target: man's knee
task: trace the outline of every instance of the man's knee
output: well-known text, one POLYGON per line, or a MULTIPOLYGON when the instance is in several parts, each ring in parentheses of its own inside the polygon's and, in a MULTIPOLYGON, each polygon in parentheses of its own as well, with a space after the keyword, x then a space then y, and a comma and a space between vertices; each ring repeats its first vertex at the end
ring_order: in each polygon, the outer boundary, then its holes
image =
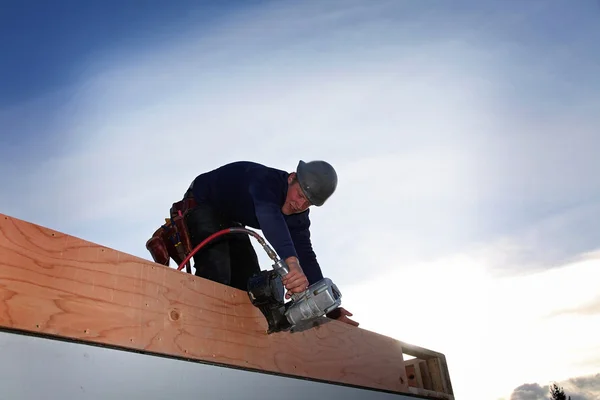
POLYGON ((229 247, 227 241, 223 241, 216 243, 207 243, 205 247, 201 248, 194 256, 195 275, 217 282, 228 285, 231 283, 231 277, 232 273, 231 268, 231 262, 229 252, 229 247))
POLYGON ((231 239, 230 250, 232 277, 232 286, 242 290, 246 290, 248 280, 256 273, 260 272, 260 268, 257 255, 251 243, 250 239, 247 235, 241 234, 231 239))

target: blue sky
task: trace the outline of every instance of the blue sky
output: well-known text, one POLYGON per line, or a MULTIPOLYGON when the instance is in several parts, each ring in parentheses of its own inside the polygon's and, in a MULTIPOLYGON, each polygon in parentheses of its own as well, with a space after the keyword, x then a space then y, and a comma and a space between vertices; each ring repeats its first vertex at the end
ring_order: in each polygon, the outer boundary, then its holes
MULTIPOLYGON (((441 288, 438 300, 455 304, 465 326, 470 326, 471 299, 459 293, 490 288, 480 311, 489 313, 504 300, 501 288, 520 288, 512 298, 531 297, 531 282, 544 282, 554 288, 566 276, 574 278, 568 303, 530 309, 532 333, 542 329, 546 314, 579 307, 595 309, 595 292, 577 284, 594 278, 588 264, 578 262, 599 247, 600 189, 599 171, 600 81, 596 78, 600 65, 600 3, 596 1, 428 1, 348 1, 320 2, 202 2, 144 2, 144 8, 133 2, 4 2, 0 18, 0 169, 1 211, 146 258, 145 241, 196 174, 235 159, 250 159, 292 171, 299 159, 328 159, 339 169, 340 187, 327 206, 313 211, 315 247, 325 272, 351 294, 346 301, 366 327, 418 344, 438 345, 452 354, 459 341, 408 331, 402 325, 387 327, 370 314, 359 293, 376 290, 379 279, 390 282, 392 275, 409 286, 427 271, 440 279, 426 283, 441 288)), ((567 356, 568 371, 548 371, 538 379, 569 378, 588 371, 567 356)), ((515 302, 498 325, 498 335, 521 320, 522 306, 515 302)), ((537 377, 524 371, 507 381, 507 391, 537 377)), ((468 399, 468 365, 456 379, 468 399)), ((600 354, 590 351, 588 369, 600 368, 600 354)), ((463 340, 475 340, 488 352, 484 333, 463 340)), ((599 318, 593 313, 579 325, 584 329, 599 318)), ((410 289, 389 300, 408 301, 410 289)))
POLYGON ((11 55, 2 64, 2 77, 7 80, 0 97, 2 106, 10 105, 70 86, 76 83, 85 72, 86 63, 98 54, 116 47, 139 49, 170 39, 180 31, 198 24, 209 26, 233 7, 253 5, 252 1, 229 1, 226 7, 207 1, 178 1, 175 7, 164 2, 151 0, 143 3, 115 1, 60 1, 51 3, 40 1, 3 1, 0 32, 2 36, 2 53, 11 55))

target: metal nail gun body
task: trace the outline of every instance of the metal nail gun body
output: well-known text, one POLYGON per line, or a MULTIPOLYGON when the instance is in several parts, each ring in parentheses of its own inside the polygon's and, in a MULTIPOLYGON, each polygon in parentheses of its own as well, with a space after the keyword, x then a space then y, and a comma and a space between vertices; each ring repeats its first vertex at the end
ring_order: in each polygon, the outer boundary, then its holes
POLYGON ((268 333, 292 330, 293 332, 296 328, 309 325, 341 305, 341 294, 337 287, 328 277, 312 284, 303 292, 294 294, 289 302, 284 301, 285 289, 281 280, 290 270, 283 260, 277 259, 273 270, 261 272, 250 279, 248 283, 248 292, 251 302, 260 309, 269 324, 268 333))
POLYGON ((328 313, 341 305, 341 293, 329 278, 325 278, 309 286, 304 292, 294 294, 289 302, 285 302, 285 290, 282 279, 289 271, 289 267, 275 252, 262 237, 255 232, 243 227, 231 227, 213 233, 194 248, 179 265, 178 270, 182 269, 196 253, 213 240, 220 236, 235 233, 247 234, 255 238, 261 245, 269 257, 274 261, 273 270, 262 271, 249 279, 248 284, 248 294, 253 305, 259 308, 268 321, 268 333, 291 330, 296 331, 312 327, 320 319, 328 313))

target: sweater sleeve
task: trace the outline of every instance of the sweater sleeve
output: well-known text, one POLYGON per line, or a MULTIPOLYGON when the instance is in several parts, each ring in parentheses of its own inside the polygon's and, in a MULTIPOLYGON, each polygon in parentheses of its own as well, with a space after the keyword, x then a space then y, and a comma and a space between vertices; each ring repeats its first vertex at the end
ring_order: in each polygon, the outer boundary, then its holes
POLYGON ((288 218, 288 223, 292 240, 296 249, 301 266, 310 284, 317 282, 323 278, 322 272, 312 245, 310 233, 310 226, 309 211, 307 210, 306 212, 298 215, 293 215, 288 218))
POLYGON ((254 204, 257 219, 266 239, 273 247, 279 256, 283 259, 293 256, 298 257, 290 232, 280 208, 275 190, 268 185, 262 177, 257 177, 250 183, 249 188, 254 204))

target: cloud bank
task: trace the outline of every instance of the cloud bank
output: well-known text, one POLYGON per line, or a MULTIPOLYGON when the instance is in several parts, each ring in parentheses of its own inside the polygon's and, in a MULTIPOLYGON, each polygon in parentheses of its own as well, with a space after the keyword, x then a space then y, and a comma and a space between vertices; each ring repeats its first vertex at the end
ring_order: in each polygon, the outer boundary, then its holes
MULTIPOLYGON (((596 374, 581 377, 571 378, 565 381, 555 383, 562 388, 566 396, 572 400, 596 400, 600 399, 600 374, 596 374)), ((536 382, 532 384, 524 384, 516 388, 511 395, 510 400, 551 400, 549 393, 551 384, 542 386, 536 382)))

